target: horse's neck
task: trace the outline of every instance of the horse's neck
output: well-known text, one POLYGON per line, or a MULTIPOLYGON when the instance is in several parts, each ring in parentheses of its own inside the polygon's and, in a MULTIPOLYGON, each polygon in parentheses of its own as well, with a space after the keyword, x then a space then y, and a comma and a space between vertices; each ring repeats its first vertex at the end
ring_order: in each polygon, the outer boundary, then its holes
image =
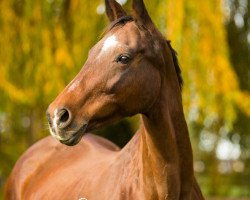
POLYGON ((143 115, 142 117, 141 141, 140 146, 141 162, 143 171, 144 181, 144 187, 147 197, 151 194, 157 194, 157 196, 153 196, 148 199, 162 199, 168 195, 173 197, 180 192, 180 182, 179 163, 178 152, 172 126, 169 122, 169 117, 166 113, 163 118, 159 118, 151 119, 143 115))
MULTIPOLYGON (((139 132, 125 148, 126 151, 130 152, 133 156, 138 158, 138 166, 140 173, 140 179, 144 188, 145 199, 168 199, 166 200, 181 199, 185 200, 189 198, 189 194, 191 190, 193 177, 192 154, 188 133, 181 105, 172 105, 167 93, 163 91, 159 100, 151 110, 148 116, 142 114, 141 121, 141 127, 139 132)), ((175 101, 171 101, 175 104, 177 103, 174 97, 175 101)))

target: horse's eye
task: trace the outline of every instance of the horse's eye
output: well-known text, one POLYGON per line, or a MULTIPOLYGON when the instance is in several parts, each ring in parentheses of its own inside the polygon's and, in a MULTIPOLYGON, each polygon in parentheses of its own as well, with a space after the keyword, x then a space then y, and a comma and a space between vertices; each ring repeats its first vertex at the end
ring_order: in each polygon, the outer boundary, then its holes
POLYGON ((131 58, 129 56, 125 55, 121 55, 117 58, 117 62, 124 64, 128 64, 130 62, 131 58))

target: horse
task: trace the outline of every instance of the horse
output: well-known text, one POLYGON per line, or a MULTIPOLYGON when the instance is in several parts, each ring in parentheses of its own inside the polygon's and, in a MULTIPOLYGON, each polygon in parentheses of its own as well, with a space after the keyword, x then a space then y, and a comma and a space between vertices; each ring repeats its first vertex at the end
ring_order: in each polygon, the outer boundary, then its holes
POLYGON ((156 27, 149 15, 143 0, 133 0, 132 6, 133 12, 130 16, 116 0, 105 0, 106 11, 110 24, 100 41, 89 51, 89 55, 84 66, 76 76, 48 107, 47 114, 51 136, 41 140, 28 149, 17 162, 8 180, 5 192, 5 199, 12 200, 34 200, 38 199, 69 200, 85 199, 90 200, 123 200, 127 199, 138 200, 204 200, 203 196, 194 175, 192 150, 187 125, 184 117, 181 94, 182 84, 181 72, 178 62, 176 52, 156 27), (133 137, 124 148, 120 149, 113 143, 101 137, 90 134, 90 132, 135 114, 140 114, 140 127, 133 137))

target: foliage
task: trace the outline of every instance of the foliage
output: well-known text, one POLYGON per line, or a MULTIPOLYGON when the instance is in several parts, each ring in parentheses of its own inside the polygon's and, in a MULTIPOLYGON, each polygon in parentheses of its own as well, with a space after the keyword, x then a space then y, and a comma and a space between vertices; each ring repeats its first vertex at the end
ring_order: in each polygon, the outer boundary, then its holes
MULTIPOLYGON (((46 126, 45 112, 48 105, 58 93, 75 75, 80 69, 87 57, 89 48, 97 42, 107 22, 103 12, 103 1, 71 0, 48 0, 44 1, 20 0, 1 0, 0 5, 0 61, 0 157, 0 186, 6 178, 16 160, 25 149, 40 138, 48 134, 46 126)), ((247 40, 241 41, 240 46, 231 42, 239 36, 238 28, 232 25, 233 17, 235 13, 231 12, 228 17, 222 11, 221 0, 208 1, 160 0, 151 1, 144 0, 153 19, 162 32, 170 39, 178 52, 185 82, 183 94, 183 102, 193 141, 195 152, 201 152, 195 154, 196 168, 205 193, 215 195, 226 195, 231 194, 237 196, 246 195, 250 193, 244 186, 250 182, 242 178, 250 175, 246 170, 241 174, 233 171, 228 179, 217 168, 226 161, 220 160, 216 156, 216 149, 221 138, 227 138, 232 142, 237 130, 245 140, 244 146, 250 145, 249 132, 244 134, 245 129, 249 131, 250 102, 249 83, 241 72, 248 69, 249 65, 246 60, 249 55, 249 44, 247 40), (212 148, 208 151, 201 145, 207 140, 203 138, 209 138, 213 141, 212 148), (214 186, 225 180, 229 182, 220 190, 214 186), (238 53, 243 45, 244 58, 238 53), (239 119, 243 119, 240 127, 247 127, 239 130, 239 119), (213 174, 217 174, 221 178, 213 179, 213 174), (241 70, 233 69, 239 65, 241 70), (228 191, 231 183, 233 189, 228 191), (206 168, 201 170, 205 163, 206 168), (245 81, 240 81, 243 76, 245 81)), ((136 124, 134 118, 115 126, 101 131, 104 136, 109 132, 127 129, 130 135, 136 124)), ((245 167, 250 166, 250 154, 246 154, 228 163, 233 166, 237 162, 246 161, 245 167)), ((230 4, 230 11, 237 10, 237 0, 225 1, 224 9, 230 4)), ((108 135, 122 145, 130 138, 122 135, 117 141, 117 136, 108 135)), ((248 32, 249 26, 240 32, 242 34, 248 32)), ((131 0, 124 6, 128 8, 131 3, 131 0)), ((246 11, 244 17, 249 16, 246 11)))

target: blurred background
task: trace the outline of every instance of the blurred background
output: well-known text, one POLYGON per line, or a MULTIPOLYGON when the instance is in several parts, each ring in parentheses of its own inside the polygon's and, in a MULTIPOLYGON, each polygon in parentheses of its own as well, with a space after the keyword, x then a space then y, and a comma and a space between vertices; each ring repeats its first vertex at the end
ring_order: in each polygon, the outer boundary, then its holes
MULTIPOLYGON (((179 56, 184 78, 183 103, 193 145, 195 172, 205 197, 242 197, 250 199, 250 58, 250 0, 211 0, 207 1, 193 0, 144 0, 149 12, 157 26, 168 39, 170 39, 179 56)), ((0 0, 0 181, 1 195, 4 183, 19 156, 30 146, 42 137, 49 135, 45 114, 46 108, 63 88, 70 82, 84 64, 89 50, 99 39, 101 34, 108 23, 103 0, 0 0)), ((124 146, 132 136, 138 126, 138 116, 126 120, 97 132, 113 141, 120 146, 124 146)), ((119 0, 129 11, 131 6, 131 1, 119 0)))

